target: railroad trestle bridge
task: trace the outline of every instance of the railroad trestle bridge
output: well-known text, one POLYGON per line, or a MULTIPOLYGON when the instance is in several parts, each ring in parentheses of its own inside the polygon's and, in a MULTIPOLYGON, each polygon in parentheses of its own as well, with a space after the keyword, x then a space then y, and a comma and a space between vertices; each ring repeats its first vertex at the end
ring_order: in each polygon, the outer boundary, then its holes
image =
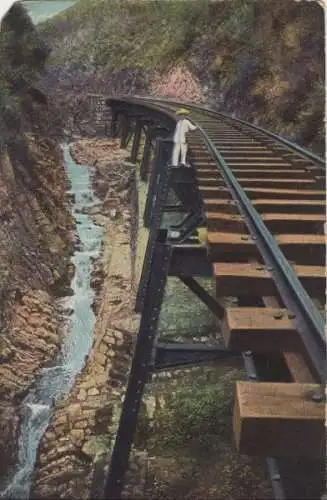
POLYGON ((149 234, 135 308, 141 315, 140 326, 119 425, 105 486, 105 498, 120 498, 144 388, 154 371, 184 365, 242 356, 248 379, 236 384, 233 424, 236 444, 240 452, 265 457, 276 499, 286 498, 278 462, 288 456, 302 460, 323 460, 325 447, 324 400, 326 347, 323 314, 325 291, 325 172, 323 160, 312 153, 268 131, 221 113, 189 103, 172 100, 138 97, 105 97, 92 95, 93 103, 111 108, 111 137, 121 137, 121 147, 125 148, 132 141, 130 161, 140 161, 140 178, 149 184, 143 220, 149 234), (168 276, 178 277, 218 318, 226 347, 214 347, 196 344, 164 344, 155 335, 168 276), (188 118, 198 126, 188 139, 190 168, 171 166, 172 135, 176 125, 176 110, 182 106, 190 111, 188 118), (204 276, 211 277, 216 281, 216 295, 210 295, 195 278, 204 276), (179 223, 169 227, 162 225, 165 211, 180 214, 179 223), (234 307, 226 307, 225 297, 234 297, 234 307), (204 231, 205 240, 199 238, 199 228, 204 231), (141 153, 140 143, 142 134, 145 138, 141 153), (177 202, 171 203, 170 191, 177 202))

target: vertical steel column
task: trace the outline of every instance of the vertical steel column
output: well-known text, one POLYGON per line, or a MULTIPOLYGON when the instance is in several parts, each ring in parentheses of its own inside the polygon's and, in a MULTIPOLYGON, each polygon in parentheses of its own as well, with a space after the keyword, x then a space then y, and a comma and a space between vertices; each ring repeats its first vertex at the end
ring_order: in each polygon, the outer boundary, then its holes
POLYGON ((128 117, 124 114, 123 113, 121 120, 121 139, 120 148, 123 149, 127 147, 128 139, 128 135, 130 127, 129 121, 128 117))
POLYGON ((164 186, 166 190, 164 199, 160 205, 162 214, 167 197, 168 193, 168 189, 170 185, 168 187, 168 182, 170 179, 170 175, 168 179, 165 174, 168 169, 171 173, 171 160, 173 145, 172 139, 169 138, 161 139, 162 147, 161 153, 162 157, 161 161, 163 166, 159 170, 159 176, 157 177, 157 181, 154 187, 153 198, 152 204, 150 208, 150 226, 152 229, 153 223, 153 218, 157 201, 158 199, 162 198, 161 192, 164 186), (164 179, 167 181, 167 185, 163 186, 164 179))
POLYGON ((142 271, 137 293, 135 307, 135 312, 141 312, 145 304, 145 298, 148 287, 155 248, 161 224, 163 211, 166 201, 169 189, 171 168, 167 163, 167 157, 171 149, 171 141, 163 140, 158 140, 158 152, 159 174, 157 180, 156 192, 154 200, 154 204, 152 210, 152 215, 151 226, 144 259, 143 264, 142 271))
POLYGON ((141 121, 137 120, 135 124, 134 136, 132 148, 131 155, 130 159, 132 163, 136 163, 138 155, 140 141, 142 128, 142 124, 141 121))
POLYGON ((131 140, 134 133, 134 126, 131 125, 131 121, 128 121, 128 131, 126 140, 125 145, 126 148, 129 144, 131 140))
POLYGON ((118 134, 118 111, 114 108, 112 108, 112 112, 111 127, 111 136, 114 138, 116 138, 118 134))
POLYGON ((149 166, 150 157, 151 151, 152 141, 154 137, 154 133, 153 128, 149 125, 147 128, 147 130, 144 147, 142 160, 140 168, 140 176, 142 181, 146 181, 148 176, 149 166))
POLYGON ((151 171, 148 190, 145 208, 144 213, 144 223, 145 227, 149 227, 151 223, 151 219, 152 209, 157 191, 157 186, 160 172, 164 166, 167 166, 171 159, 171 153, 173 144, 171 138, 164 139, 158 138, 156 142, 156 148, 154 162, 151 171), (165 145, 164 147, 161 145, 165 145))
POLYGON ((117 127, 118 136, 121 136, 122 134, 124 122, 124 114, 121 112, 119 112, 118 115, 118 129, 117 127))
POLYGON ((157 138, 155 145, 155 150, 154 157, 152 163, 152 167, 150 171, 150 175, 148 188, 146 202, 143 216, 144 226, 149 228, 150 220, 150 211, 152 204, 154 191, 157 180, 158 174, 160 167, 159 153, 160 149, 160 143, 161 139, 157 138))
POLYGON ((149 286, 146 296, 146 307, 143 311, 129 378, 121 415, 108 473, 105 483, 104 494, 104 499, 120 499, 123 488, 125 475, 128 468, 129 456, 137 423, 138 415, 145 385, 148 379, 152 354, 160 311, 171 258, 171 246, 166 244, 166 230, 159 235, 155 251, 149 286))

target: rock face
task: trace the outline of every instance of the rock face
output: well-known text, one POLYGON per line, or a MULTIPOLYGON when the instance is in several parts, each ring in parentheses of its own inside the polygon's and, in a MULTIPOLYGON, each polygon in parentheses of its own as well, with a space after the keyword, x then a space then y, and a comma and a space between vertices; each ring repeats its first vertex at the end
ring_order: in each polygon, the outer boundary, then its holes
POLYGON ((101 255, 95 265, 93 276, 93 284, 96 292, 95 305, 96 316, 95 339, 83 373, 77 377, 74 388, 66 398, 61 401, 40 444, 37 459, 35 479, 31 494, 32 498, 95 498, 101 489, 104 476, 104 466, 110 454, 112 439, 115 433, 122 388, 126 382, 131 359, 132 349, 138 325, 138 317, 133 311, 135 297, 132 287, 131 245, 130 240, 132 214, 129 194, 131 187, 126 187, 126 181, 133 173, 133 166, 123 161, 126 154, 118 148, 117 141, 83 140, 73 145, 72 154, 75 160, 85 164, 96 164, 93 170, 93 185, 103 203, 98 207, 92 207, 91 211, 94 218, 101 216, 106 229, 101 255), (115 209, 115 217, 111 216, 115 209))
MULTIPOLYGON (((57 67, 49 67, 46 74, 40 83, 40 87, 45 93, 50 94, 60 108, 64 125, 64 134, 74 140, 84 137, 94 138, 107 135, 104 127, 98 127, 96 123, 97 117, 93 110, 87 97, 89 93, 93 94, 116 95, 136 94, 143 95, 148 95, 153 71, 134 67, 119 69, 109 72, 96 71, 90 64, 87 68, 75 64, 71 66, 66 63, 57 67)), ((56 56, 57 52, 56 44, 53 44, 53 55, 56 56)), ((109 111, 106 118, 110 118, 109 111)), ((59 52, 63 49, 59 46, 59 52)))
POLYGON ((68 187, 59 149, 53 140, 26 134, 25 139, 7 148, 0 157, 0 361, 0 377, 1 381, 0 394, 0 410, 1 432, 0 441, 1 481, 15 462, 19 424, 17 415, 19 403, 34 380, 40 368, 52 360, 59 349, 61 318, 55 304, 56 297, 64 293, 67 286, 67 274, 70 255, 73 249, 72 234, 74 223, 69 211, 69 200, 65 193, 68 187))
POLYGON ((148 94, 193 100, 261 126, 293 140, 319 154, 324 154, 324 124, 323 109, 325 81, 322 53, 324 36, 323 11, 316 1, 287 2, 272 0, 257 2, 238 0, 231 2, 163 2, 155 10, 150 2, 123 2, 104 0, 100 3, 92 2, 78 3, 66 14, 52 19, 44 30, 53 49, 53 65, 45 80, 45 86, 59 96, 66 113, 72 111, 68 129, 83 130, 82 121, 86 118, 85 97, 88 92, 107 95, 148 94))
POLYGON ((150 95, 168 97, 200 104, 204 102, 203 90, 202 90, 200 82, 195 76, 187 67, 185 64, 177 64, 176 67, 171 68, 165 73, 157 76, 152 83, 150 91, 150 95))

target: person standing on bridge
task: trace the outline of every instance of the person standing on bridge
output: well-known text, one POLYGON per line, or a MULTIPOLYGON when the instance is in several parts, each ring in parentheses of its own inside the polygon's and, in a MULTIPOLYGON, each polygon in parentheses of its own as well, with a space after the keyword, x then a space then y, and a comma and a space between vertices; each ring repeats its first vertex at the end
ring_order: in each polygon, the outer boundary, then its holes
POLYGON ((181 164, 184 166, 191 166, 186 163, 187 148, 186 137, 186 132, 193 131, 197 128, 189 120, 185 118, 190 112, 185 109, 179 109, 175 114, 180 116, 176 126, 174 134, 173 139, 174 144, 172 156, 172 166, 178 166, 179 162, 179 158, 181 157, 181 164))

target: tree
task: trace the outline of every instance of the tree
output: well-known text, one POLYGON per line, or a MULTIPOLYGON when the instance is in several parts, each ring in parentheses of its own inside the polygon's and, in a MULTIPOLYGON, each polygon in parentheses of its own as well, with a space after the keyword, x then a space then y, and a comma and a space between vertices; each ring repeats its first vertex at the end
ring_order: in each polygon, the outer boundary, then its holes
POLYGON ((35 85, 45 68, 46 60, 51 51, 40 37, 25 8, 21 3, 16 2, 9 10, 3 19, 0 34, 0 150, 8 139, 20 131, 22 119, 22 111, 34 101, 46 103, 46 97, 35 85))

